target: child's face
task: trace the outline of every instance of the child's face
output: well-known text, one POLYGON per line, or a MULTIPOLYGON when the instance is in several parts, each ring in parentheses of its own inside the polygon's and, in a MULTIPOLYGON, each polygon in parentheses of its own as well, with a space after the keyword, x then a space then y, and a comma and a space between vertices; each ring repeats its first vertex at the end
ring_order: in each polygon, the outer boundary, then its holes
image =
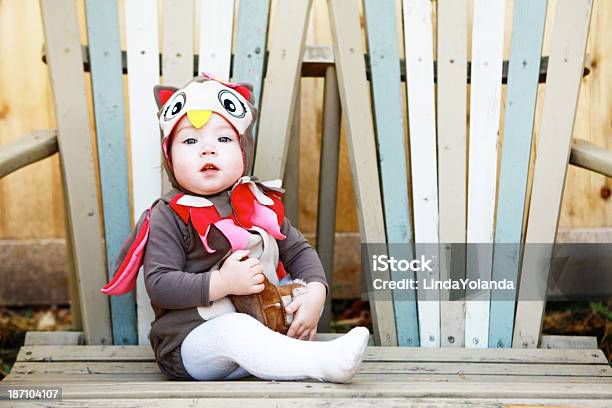
POLYGON ((207 123, 199 129, 194 128, 186 115, 179 121, 175 128, 171 144, 171 162, 176 180, 182 187, 192 192, 203 195, 210 195, 224 190, 233 185, 243 175, 243 158, 237 132, 224 118, 214 112, 207 123), (211 165, 217 169, 210 169, 211 165))

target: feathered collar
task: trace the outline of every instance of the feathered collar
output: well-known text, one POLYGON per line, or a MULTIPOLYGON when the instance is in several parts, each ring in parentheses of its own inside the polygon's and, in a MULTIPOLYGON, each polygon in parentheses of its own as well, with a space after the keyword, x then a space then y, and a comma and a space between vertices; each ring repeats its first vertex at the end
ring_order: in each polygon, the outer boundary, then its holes
MULTIPOLYGON (((255 226, 264 230, 278 240, 287 238, 280 232, 284 219, 284 209, 281 198, 285 191, 281 188, 281 180, 261 182, 254 177, 245 176, 239 179, 227 194, 217 194, 208 198, 180 193, 174 195, 169 202, 170 206, 186 225, 190 222, 196 230, 207 252, 212 253, 216 251, 215 245, 209 245, 209 232, 212 225, 219 229, 230 242, 232 251, 247 248, 250 229, 255 226)), ((143 261, 144 253, 149 234, 151 208, 162 200, 156 200, 141 218, 135 229, 134 237, 118 267, 111 281, 100 290, 107 295, 122 295, 134 289, 138 272, 143 261)), ((279 279, 286 273, 280 260, 276 269, 279 279)))
POLYGON ((207 252, 212 253, 216 251, 207 240, 211 225, 215 225, 231 243, 232 251, 247 248, 249 234, 248 230, 256 226, 263 229, 275 238, 281 240, 286 238, 280 231, 284 218, 284 209, 281 198, 285 191, 281 188, 281 180, 260 182, 254 177, 245 176, 240 178, 226 195, 218 195, 213 199, 180 193, 175 195, 170 201, 170 206, 186 225, 190 222, 197 232, 207 252), (224 201, 228 201, 232 212, 225 216, 221 216, 226 212, 227 205, 224 201))

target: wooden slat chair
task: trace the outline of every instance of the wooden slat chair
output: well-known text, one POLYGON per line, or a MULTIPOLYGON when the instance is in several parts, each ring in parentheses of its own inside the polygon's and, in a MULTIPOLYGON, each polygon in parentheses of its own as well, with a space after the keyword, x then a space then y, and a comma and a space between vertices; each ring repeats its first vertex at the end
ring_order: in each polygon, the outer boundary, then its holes
MULTIPOLYGON (((53 130, 38 132, 3 150, 2 176, 59 150, 62 161, 67 208, 78 287, 74 287, 73 316, 78 325, 81 321, 87 344, 148 344, 147 336, 153 316, 140 273, 137 291, 118 297, 108 297, 100 295, 99 288, 109 279, 118 250, 131 228, 130 217, 137 217, 162 192, 170 188, 166 177, 161 174, 160 149, 150 138, 157 134, 152 87, 160 81, 160 71, 165 84, 181 85, 202 71, 224 79, 252 83, 259 113, 256 158, 255 174, 274 174, 286 180, 286 214, 297 225, 298 204, 299 128, 298 107, 299 79, 303 76, 326 77, 325 141, 338 140, 339 130, 338 95, 330 47, 303 47, 311 1, 305 0, 277 7, 277 24, 268 48, 269 1, 243 1, 238 11, 234 30, 234 1, 200 2, 200 52, 194 56, 194 2, 164 1, 163 54, 158 57, 157 11, 146 2, 130 1, 125 4, 127 52, 120 50, 118 3, 93 0, 86 3, 88 47, 80 47, 75 5, 70 0, 54 5, 41 1, 47 44, 44 58, 48 61, 54 93, 59 135, 53 130), (88 139, 89 129, 85 79, 81 80, 83 66, 91 73, 97 152, 93 152, 88 139), (122 73, 129 73, 128 88, 132 188, 130 196, 122 73), (101 198, 97 192, 94 158, 98 158, 101 198), (97 214, 103 215, 104 232, 101 236, 97 214), (235 30, 236 46, 232 57, 232 40, 235 30), (284 165, 289 154, 291 165, 284 165), (265 169, 272 163, 277 167, 265 169)), ((316 243, 330 280, 333 249, 337 163, 333 151, 326 150, 326 177, 322 181, 320 235, 333 237, 316 243)), ((329 299, 320 329, 329 329, 329 299)))
MULTIPOLYGON (((160 75, 156 8, 143 1, 125 1, 128 87, 132 190, 129 196, 123 97, 116 1, 86 0, 88 52, 82 56, 74 1, 40 0, 46 36, 46 55, 51 75, 58 129, 36 133, 0 149, 0 177, 60 150, 74 265, 73 317, 83 324, 84 346, 78 332, 58 333, 52 338, 31 331, 9 376, 0 385, 3 398, 7 388, 61 385, 63 402, 91 406, 113 398, 112 406, 208 404, 265 406, 290 402, 306 406, 325 404, 372 405, 374 398, 384 398, 383 403, 409 407, 415 404, 451 406, 532 402, 605 406, 612 396, 612 373, 602 352, 591 342, 585 350, 514 349, 474 349, 464 333, 479 339, 478 346, 493 345, 482 314, 512 321, 508 311, 495 312, 480 304, 468 305, 465 319, 462 302, 422 299, 421 292, 391 303, 371 295, 376 345, 368 348, 363 364, 350 386, 297 382, 240 381, 236 382, 164 382, 146 340, 151 314, 141 280, 134 295, 107 300, 98 290, 108 280, 105 258, 111 261, 130 228, 130 201, 136 216, 166 188, 161 174, 151 89, 160 75), (91 70, 97 151, 91 149, 83 61, 91 70), (98 206, 94 160, 98 156, 102 210, 98 206), (390 347, 395 346, 457 346, 462 348, 390 347), (100 231, 98 215, 103 215, 105 234, 100 231)), ((465 105, 467 1, 438 1, 438 147, 437 158, 430 1, 404 1, 410 131, 412 188, 410 196, 403 170, 406 166, 403 141, 400 60, 396 50, 394 1, 364 0, 370 65, 364 62, 357 0, 329 0, 335 54, 320 56, 325 49, 304 51, 304 36, 311 0, 276 2, 274 30, 267 35, 269 0, 240 0, 232 62, 231 42, 233 1, 200 1, 200 39, 198 68, 220 76, 254 83, 261 110, 254 174, 263 179, 285 177, 288 213, 297 213, 297 161, 296 103, 299 75, 326 76, 317 248, 331 283, 340 109, 339 98, 343 109, 358 209, 361 238, 363 243, 465 243, 465 229, 473 243, 483 239, 480 231, 491 227, 491 197, 473 187, 468 202, 483 206, 478 215, 465 218, 465 105), (371 84, 374 110, 370 110, 368 89, 371 84), (408 197, 413 199, 414 217, 408 211, 408 197)), ((557 30, 548 75, 549 83, 564 83, 566 90, 551 86, 553 97, 563 90, 573 98, 559 106, 560 96, 545 104, 544 119, 558 113, 565 126, 554 131, 560 145, 539 156, 535 174, 551 162, 562 162, 553 177, 543 174, 531 202, 553 199, 557 212, 562 188, 550 192, 551 186, 562 187, 591 4, 590 0, 559 1, 557 30), (562 34, 566 25, 576 26, 571 36, 562 34)), ((492 26, 500 19, 500 2, 476 1, 475 6, 474 57, 471 132, 475 157, 485 157, 491 167, 491 134, 495 133, 496 113, 483 111, 479 106, 499 103, 501 57, 499 36, 504 30, 492 26)), ((162 64, 163 83, 183 83, 193 75, 192 2, 165 0, 162 64)), ((571 152, 576 164, 611 175, 610 153, 593 145, 576 145, 571 152)), ((529 87, 532 103, 517 95, 529 111, 513 113, 522 127, 516 131, 529 143, 522 131, 532 120, 535 88, 529 87)), ((539 57, 526 53, 529 83, 537 84, 539 57)), ((519 0, 516 8, 537 21, 542 9, 519 0)), ((512 61, 525 50, 513 50, 509 78, 509 93, 518 74, 512 61)), ((530 216, 530 225, 556 227, 547 218, 530 216)), ((527 166, 525 154, 506 153, 506 143, 501 154, 527 166)), ((538 333, 522 328, 517 337, 535 336, 529 346, 537 346, 538 333)), ((476 186, 494 186, 492 179, 469 181, 476 186)), ((541 143, 550 144, 551 130, 542 129, 541 143)), ((451 248, 453 262, 462 256, 461 246, 451 248)), ((543 28, 526 21, 531 33, 543 28)), ((501 190, 506 184, 503 163, 501 190)), ((416 252, 431 249, 415 245, 416 252)), ((519 303, 519 318, 526 312, 519 303)))
MULTIPOLYGON (((160 151, 146 135, 154 134, 155 126, 148 123, 156 109, 151 98, 152 86, 160 82, 160 72, 166 84, 182 84, 202 71, 222 78, 253 83, 258 110, 260 131, 264 136, 258 139, 256 173, 264 173, 262 169, 272 161, 280 166, 271 172, 287 178, 286 213, 297 224, 298 201, 299 133, 298 103, 299 79, 303 76, 327 78, 325 90, 326 107, 324 140, 339 140, 339 100, 330 47, 304 47, 304 41, 311 0, 278 7, 277 28, 268 48, 269 1, 244 1, 238 10, 234 31, 234 1, 200 2, 200 53, 193 55, 194 38, 193 16, 196 5, 189 2, 163 1, 164 17, 163 56, 158 52, 157 11, 144 2, 125 3, 127 51, 120 51, 118 3, 93 0, 86 3, 88 46, 80 46, 75 5, 68 1, 51 8, 47 2, 41 2, 47 45, 43 59, 48 60, 58 117, 59 139, 56 129, 36 132, 11 145, 3 147, 2 176, 59 150, 62 161, 69 225, 69 236, 74 242, 74 267, 78 283, 73 310, 75 321, 81 322, 87 344, 148 344, 147 333, 153 317, 140 275, 139 290, 123 296, 110 298, 110 314, 107 297, 99 295, 99 284, 107 281, 120 245, 130 231, 130 207, 133 218, 149 205, 153 197, 170 188, 166 177, 161 174, 160 151), (87 115, 86 83, 77 79, 83 67, 91 73, 97 152, 92 151, 88 140, 82 138, 90 124, 87 115), (130 196, 126 140, 126 114, 123 99, 122 73, 128 73, 129 119, 133 188, 130 196), (91 220, 97 214, 103 215, 104 241, 100 241, 98 223, 91 220), (97 193, 94 158, 98 159, 101 198, 97 193), (232 40, 235 32, 236 47, 232 56, 232 40), (286 155, 291 155, 290 165, 285 166, 286 155), (296 22, 303 27, 295 31, 296 22), (267 82, 265 96, 261 91, 267 82)), ((322 181, 320 235, 333 237, 317 243, 317 248, 333 246, 337 161, 327 148, 323 161, 328 168, 322 181)), ((327 271, 331 271, 333 248, 321 257, 327 271)), ((322 319, 322 328, 329 327, 329 312, 322 319)))
MULTIPOLYGON (((326 271, 332 270, 339 122, 339 101, 330 47, 304 47, 304 37, 311 1, 278 7, 278 23, 271 46, 267 46, 268 35, 269 1, 244 1, 238 11, 235 52, 232 57, 234 1, 200 2, 200 53, 196 55, 194 64, 192 19, 195 3, 164 1, 164 54, 158 57, 156 11, 145 2, 130 2, 125 4, 127 51, 120 51, 117 2, 95 1, 86 2, 88 46, 80 46, 75 6, 69 0, 51 8, 47 2, 41 2, 47 41, 46 53, 42 59, 48 59, 56 104, 59 133, 55 129, 36 132, 2 149, 2 176, 59 151, 63 163, 70 238, 76 242, 73 248, 78 285, 74 287, 73 313, 76 322, 82 322, 87 344, 123 344, 148 343, 146 336, 152 316, 141 278, 138 293, 144 297, 136 302, 134 293, 111 298, 109 314, 108 298, 99 294, 99 284, 107 281, 120 245, 130 230, 130 201, 132 201, 132 218, 148 207, 152 199, 168 189, 167 178, 161 175, 160 151, 146 135, 154 134, 155 124, 148 124, 156 110, 151 98, 151 87, 159 82, 162 67, 164 84, 182 84, 199 72, 205 71, 220 78, 230 78, 235 82, 252 82, 260 113, 258 122, 262 135, 257 146, 257 174, 271 161, 279 166, 271 171, 281 177, 286 166, 286 213, 297 224, 298 201, 299 133, 299 77, 325 77, 325 115, 323 140, 336 146, 325 151, 325 178, 321 180, 320 210, 319 230, 326 238, 317 243, 326 271), (88 133, 86 83, 79 79, 83 66, 91 75, 97 149, 94 153, 83 135, 88 133), (131 73, 128 83, 133 190, 129 195, 125 113, 121 73, 131 73), (90 220, 97 214, 104 216, 104 241, 100 241, 98 222, 90 220), (94 158, 98 158, 101 198, 97 194, 94 158), (285 166, 286 155, 291 155, 290 165, 285 166), (295 30, 295 23, 302 24, 302 30, 295 30), (263 95, 264 71, 267 84, 263 95), (101 261, 106 257, 108 267, 101 261)), ((329 313, 325 313, 322 328, 329 326, 329 313)))
MULTIPOLYGON (((389 295, 371 295, 378 344, 431 347, 539 347, 544 308, 551 254, 556 233, 579 89, 583 71, 592 0, 557 1, 550 57, 540 58, 548 1, 515 0, 509 65, 503 66, 505 0, 475 0, 473 4, 472 62, 467 61, 468 1, 403 0, 403 40, 397 37, 396 1, 363 0, 371 82, 367 83, 357 2, 329 0, 335 58, 360 218, 362 242, 404 244, 403 254, 397 245, 389 245, 388 255, 427 255, 438 262, 432 272, 417 272, 418 279, 509 280, 526 291, 484 290, 450 295, 423 289, 395 290, 389 295), (547 62, 546 85, 530 204, 526 196, 538 81, 543 64, 547 62), (407 188, 402 99, 402 78, 406 80, 411 186, 410 195, 407 188), (499 181, 496 193, 502 72, 507 91, 499 181), (437 62, 434 66, 432 27, 432 4, 437 4, 437 62), (471 85, 468 153, 466 129, 467 83, 471 85), (400 64, 397 42, 405 44, 405 65, 400 64), (522 234, 523 215, 529 209, 526 233, 522 234), (368 101, 371 87, 372 111, 368 101)), ((366 271, 374 277, 398 280, 412 275, 366 271)))
MULTIPOLYGON (((84 80, 74 80, 81 77, 82 65, 75 8, 71 1, 60 6, 41 1, 47 44, 47 57, 51 74, 60 136, 60 152, 64 152, 63 143, 80 150, 62 155, 71 223, 84 333, 88 344, 148 344, 148 334, 153 315, 140 273, 136 293, 109 299, 99 295, 99 288, 107 279, 118 250, 130 230, 130 203, 122 85, 122 72, 117 9, 117 2, 90 1, 86 2, 89 60, 98 147, 99 168, 107 254, 102 253, 99 228, 96 187, 92 156, 88 138, 83 138, 89 128, 84 80), (75 50, 67 58, 65 49, 75 50)), ((279 6, 277 30, 291 34, 273 36, 275 40, 270 48, 266 47, 268 27, 268 2, 246 2, 239 8, 232 81, 253 83, 256 101, 271 101, 260 103, 259 133, 258 150, 272 139, 274 148, 280 147, 280 155, 287 151, 287 146, 273 141, 289 140, 301 62, 309 2, 303 1, 293 7, 279 6), (263 71, 267 70, 266 95, 262 95, 263 71), (264 67, 266 53, 270 54, 264 67)), ((133 219, 149 206, 151 202, 169 187, 166 177, 162 177, 159 144, 152 141, 157 131, 154 114, 157 109, 151 96, 151 88, 161 80, 157 25, 157 10, 146 2, 130 1, 125 3, 127 53, 129 125, 131 161, 133 219)), ((163 1, 163 32, 161 66, 163 84, 183 84, 194 75, 194 34, 193 19, 195 2, 163 1)), ((200 52, 196 72, 205 71, 221 78, 230 78, 234 1, 200 3, 200 52)), ((256 167, 273 160, 261 160, 256 152, 256 167)))

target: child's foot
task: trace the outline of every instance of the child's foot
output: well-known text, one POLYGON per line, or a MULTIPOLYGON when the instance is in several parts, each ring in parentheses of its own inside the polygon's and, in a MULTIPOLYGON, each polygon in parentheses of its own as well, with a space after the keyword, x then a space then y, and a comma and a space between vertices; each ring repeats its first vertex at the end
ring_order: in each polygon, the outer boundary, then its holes
POLYGON ((370 333, 366 327, 355 327, 346 334, 326 344, 326 358, 322 359, 321 363, 322 365, 321 369, 323 376, 323 380, 336 383, 349 383, 361 364, 369 338, 370 333))

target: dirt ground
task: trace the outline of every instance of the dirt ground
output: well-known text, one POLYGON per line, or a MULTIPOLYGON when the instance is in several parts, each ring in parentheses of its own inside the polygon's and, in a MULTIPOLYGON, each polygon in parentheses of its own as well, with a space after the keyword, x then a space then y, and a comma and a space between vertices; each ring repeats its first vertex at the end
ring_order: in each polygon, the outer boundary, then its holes
MULTIPOLYGON (((4 378, 9 372, 15 361, 19 349, 23 344, 26 332, 33 330, 51 331, 72 330, 71 314, 68 305, 57 306, 12 308, 0 307, 0 379, 4 378)), ((577 335, 596 336, 599 348, 603 350, 609 361, 612 361, 612 300, 605 302, 548 302, 543 331, 546 334, 577 335)), ((331 332, 343 333, 356 326, 367 326, 372 333, 372 324, 368 302, 357 300, 334 300, 332 306, 333 316, 331 332)))

